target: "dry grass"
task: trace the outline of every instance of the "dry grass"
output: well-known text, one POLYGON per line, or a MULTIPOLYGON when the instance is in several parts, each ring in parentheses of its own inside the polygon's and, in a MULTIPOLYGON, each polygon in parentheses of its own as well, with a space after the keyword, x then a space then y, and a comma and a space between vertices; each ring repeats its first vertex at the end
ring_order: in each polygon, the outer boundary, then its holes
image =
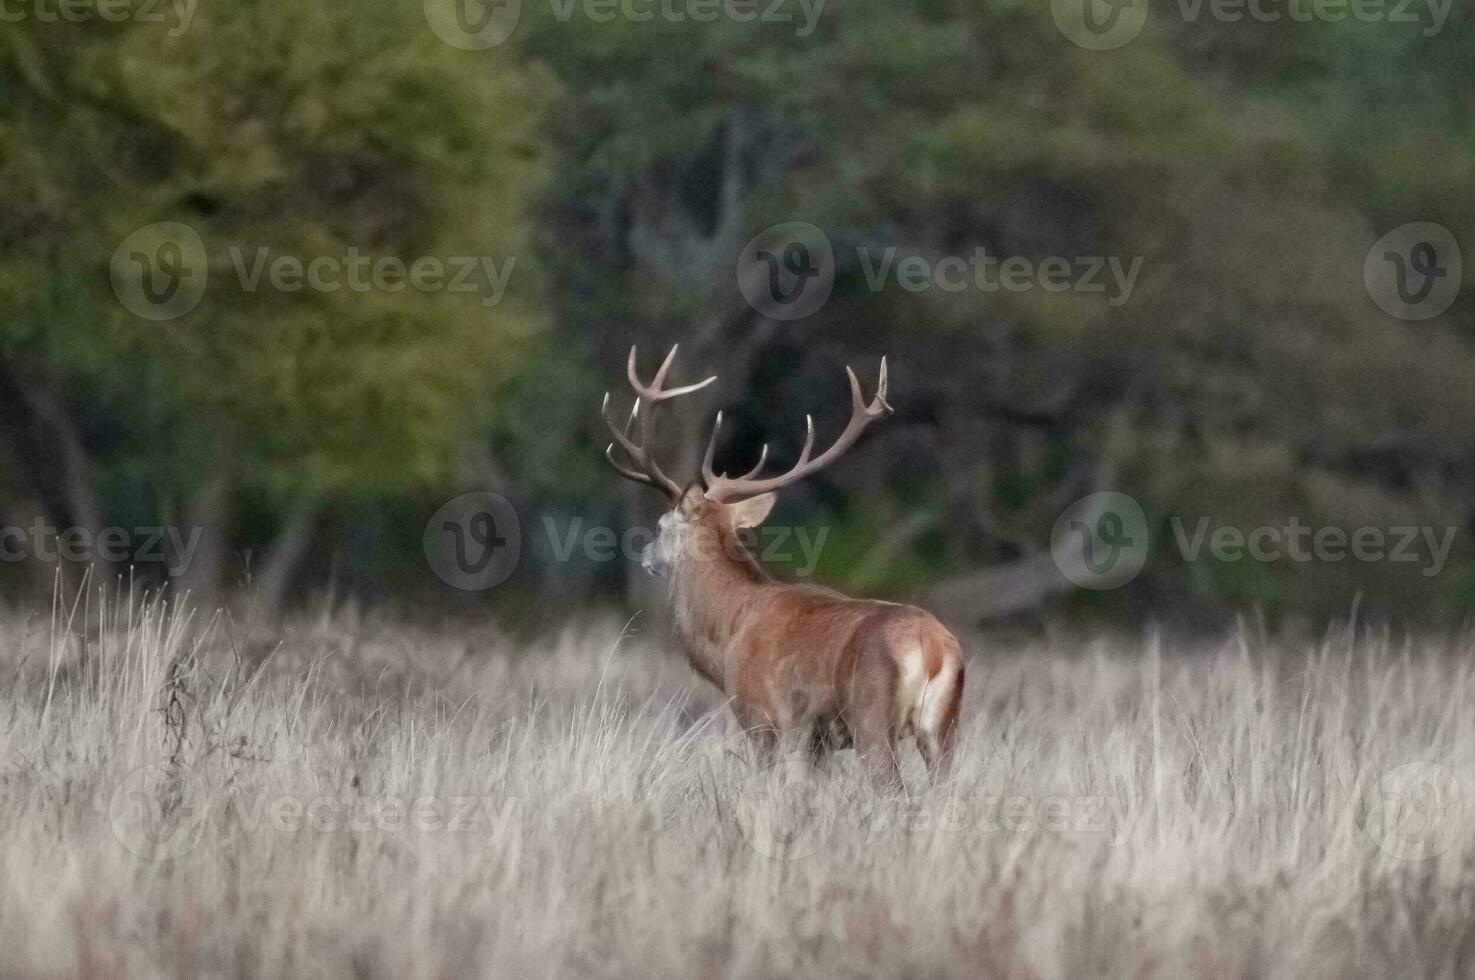
POLYGON ((657 644, 594 626, 519 647, 491 633, 429 633, 344 613, 291 625, 274 654, 225 627, 198 631, 156 609, 82 613, 57 630, 45 616, 0 624, 0 976, 732 977, 973 976, 1455 976, 1475 974, 1475 840, 1469 808, 1475 775, 1471 643, 1430 647, 1362 638, 1287 650, 1252 641, 1188 653, 1142 644, 1049 644, 973 654, 960 761, 949 784, 928 788, 909 757, 910 798, 879 798, 847 753, 819 773, 796 761, 760 769, 677 657, 657 644))

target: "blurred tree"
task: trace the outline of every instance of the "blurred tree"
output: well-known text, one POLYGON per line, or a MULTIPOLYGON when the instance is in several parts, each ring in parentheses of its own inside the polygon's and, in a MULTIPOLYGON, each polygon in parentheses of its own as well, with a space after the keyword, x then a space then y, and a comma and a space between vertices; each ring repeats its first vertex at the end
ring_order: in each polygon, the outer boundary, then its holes
POLYGON ((497 386, 518 369, 543 326, 536 271, 527 256, 528 211, 546 166, 537 121, 551 89, 547 75, 504 49, 494 59, 454 50, 428 31, 419 0, 331 4, 244 2, 198 8, 192 24, 19 22, 0 36, 0 176, 0 395, 20 410, 10 454, 57 524, 96 523, 120 511, 204 525, 206 541, 183 581, 199 590, 215 587, 234 548, 263 545, 266 559, 254 572, 268 603, 281 597, 320 509, 336 502, 387 500, 452 487, 467 444, 484 431, 497 386), (124 240, 159 264, 177 254, 208 282, 195 307, 159 322, 137 316, 108 287, 124 240), (265 501, 256 526, 238 526, 242 493, 265 501), (443 271, 440 279, 406 277, 420 259, 443 271), (178 233, 156 222, 180 223, 199 238, 199 255, 178 233), (54 459, 24 452, 37 439, 59 448, 54 459), (329 262, 315 287, 302 269, 315 261, 329 262), (285 275, 273 282, 272 263, 286 259, 285 275), (494 290, 487 265, 503 277, 494 290))
MULTIPOLYGON (((1471 27, 1453 20, 1432 45, 1386 40, 1386 25, 1176 25, 1156 17, 1139 40, 1115 52, 1087 52, 1065 42, 1039 4, 920 2, 829 6, 805 37, 790 23, 594 22, 548 14, 535 24, 530 47, 556 69, 569 96, 552 118, 565 157, 553 185, 560 328, 570 339, 594 336, 599 377, 616 379, 626 344, 638 338, 649 351, 681 338, 691 374, 721 369, 733 460, 751 460, 761 438, 792 454, 807 411, 823 424, 845 409, 838 365, 891 352, 897 419, 872 435, 845 468, 819 477, 800 506, 829 512, 847 539, 872 541, 870 553, 846 548, 831 570, 889 590, 941 580, 938 592, 966 619, 1028 609, 1061 590, 1045 549, 1057 514, 1105 473, 1159 517, 1215 513, 1244 526, 1282 526, 1290 513, 1313 524, 1470 526, 1475 495, 1475 364, 1465 295, 1444 317, 1416 325, 1393 320, 1373 306, 1362 285, 1363 256, 1382 232, 1404 220, 1439 220, 1470 242, 1469 58, 1471 27), (1092 291, 902 289, 868 283, 864 263, 888 246, 933 261, 944 256, 1115 257, 1142 270, 1126 303, 1092 291), (822 226, 837 252, 835 295, 810 318, 780 325, 747 307, 735 285, 734 260, 749 235, 783 220, 822 226), (1420 93, 1420 109, 1405 112, 1384 85, 1389 76, 1420 93), (1435 83, 1420 72, 1433 51, 1435 83)), ((1132 593, 1338 614, 1360 588, 1387 609, 1434 609, 1454 597, 1394 564, 1257 564, 1252 574, 1163 557, 1132 593)), ((690 465, 708 419, 688 418, 665 448, 690 465)), ((1472 560, 1466 537, 1456 560, 1472 560)))
MULTIPOLYGON (((424 503, 455 488, 467 469, 504 474, 536 534, 540 515, 649 517, 654 501, 601 470, 600 392, 618 387, 632 341, 651 365, 669 342, 683 341, 682 375, 722 374, 707 406, 730 409, 718 465, 749 464, 765 439, 779 462, 797 453, 806 412, 831 433, 846 410, 842 363, 866 375, 889 352, 898 415, 839 466, 786 496, 775 519, 832 524, 821 574, 879 592, 927 591, 965 620, 1030 610, 1064 591, 1047 549, 1054 520, 1072 499, 1106 484, 1139 498, 1158 532, 1159 552, 1130 590, 1073 601, 1106 609, 1261 606, 1336 616, 1360 590, 1369 609, 1458 612, 1475 599, 1475 558, 1466 532, 1438 580, 1398 563, 1213 562, 1175 555, 1168 517, 1260 525, 1472 527, 1475 516, 1475 331, 1467 287, 1441 317, 1398 322, 1373 305, 1361 280, 1365 256, 1382 233, 1409 220, 1438 221, 1475 252, 1472 27, 1458 11, 1434 38, 1395 24, 1185 21, 1155 15, 1139 39, 1113 52, 1082 51, 1061 37, 1046 6, 1011 0, 923 0, 801 8, 752 3, 753 20, 592 17, 584 4, 527 4, 515 40, 479 56, 441 43, 418 2, 246 3, 197 11, 193 25, 19 22, 0 36, 0 446, 8 467, 0 507, 66 524, 198 521, 213 530, 190 577, 208 586, 239 549, 262 551, 253 579, 273 597, 329 516, 353 576, 418 566, 424 503), (738 285, 735 258, 753 234, 786 220, 821 226, 836 252, 834 295, 811 317, 782 323, 751 308, 738 285), (876 262, 975 256, 1000 259, 1141 264, 1130 291, 905 288, 874 280, 876 262), (505 296, 403 287, 325 290, 272 285, 267 258, 483 258, 508 275, 505 296), (171 320, 139 319, 108 282, 137 252, 156 274, 178 259, 209 274, 196 305, 171 320)), ((547 596, 576 600, 615 576, 529 551, 547 596)), ((683 408, 666 427, 672 469, 693 473, 712 413, 683 408)))

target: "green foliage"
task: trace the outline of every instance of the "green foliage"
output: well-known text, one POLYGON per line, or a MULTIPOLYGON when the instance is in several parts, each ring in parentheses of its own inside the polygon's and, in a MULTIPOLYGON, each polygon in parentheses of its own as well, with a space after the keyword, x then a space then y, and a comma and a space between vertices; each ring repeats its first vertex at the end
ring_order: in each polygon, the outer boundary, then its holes
MULTIPOLYGON (((0 119, 0 138, 9 150, 0 171, 0 210, 35 214, 0 264, 0 327, 6 345, 79 380, 116 378, 119 358, 152 365, 148 398, 209 435, 213 458, 270 487, 305 493, 396 493, 446 482, 467 439, 484 424, 495 388, 517 369, 541 329, 537 271, 528 256, 528 213, 545 165, 537 131, 539 110, 551 89, 545 74, 516 60, 479 58, 447 47, 426 30, 419 2, 343 4, 245 2, 199 9, 190 29, 176 33, 167 24, 79 25, 26 22, 7 29, 0 51, 7 110, 0 119), (142 321, 118 303, 108 287, 112 253, 134 230, 161 221, 183 222, 200 234, 208 257, 209 287, 198 307, 176 321, 142 321), (488 292, 349 287, 287 290, 246 280, 264 248, 271 258, 432 258, 447 264, 462 257, 514 263, 507 292, 493 307, 488 292), (68 304, 66 316, 47 309, 47 296, 68 304)), ((157 433, 132 384, 128 396, 106 405, 157 433)))

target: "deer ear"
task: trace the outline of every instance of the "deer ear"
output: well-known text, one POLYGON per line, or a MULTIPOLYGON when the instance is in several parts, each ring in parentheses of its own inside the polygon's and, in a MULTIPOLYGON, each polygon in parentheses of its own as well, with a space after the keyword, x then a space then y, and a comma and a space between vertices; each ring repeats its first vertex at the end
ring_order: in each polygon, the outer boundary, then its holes
POLYGON ((676 508, 682 515, 689 515, 693 513, 701 502, 705 499, 704 490, 699 483, 693 482, 685 490, 677 504, 676 508))
POLYGON ((767 492, 740 502, 729 505, 733 526, 737 528, 755 527, 761 524, 769 515, 776 501, 776 492, 767 492))

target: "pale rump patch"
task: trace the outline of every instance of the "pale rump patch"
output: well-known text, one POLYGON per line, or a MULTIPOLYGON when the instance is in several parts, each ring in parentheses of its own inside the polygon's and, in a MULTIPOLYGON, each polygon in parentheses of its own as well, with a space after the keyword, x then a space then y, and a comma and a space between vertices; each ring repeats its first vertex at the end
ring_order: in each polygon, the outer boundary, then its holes
POLYGON ((898 658, 899 675, 896 691, 896 718, 899 733, 904 734, 916 724, 928 685, 925 653, 920 647, 912 647, 898 658))
POLYGON ((933 737, 939 736, 945 721, 945 717, 960 671, 960 666, 957 661, 950 658, 944 661, 937 674, 926 683, 918 712, 917 727, 919 731, 933 737))

